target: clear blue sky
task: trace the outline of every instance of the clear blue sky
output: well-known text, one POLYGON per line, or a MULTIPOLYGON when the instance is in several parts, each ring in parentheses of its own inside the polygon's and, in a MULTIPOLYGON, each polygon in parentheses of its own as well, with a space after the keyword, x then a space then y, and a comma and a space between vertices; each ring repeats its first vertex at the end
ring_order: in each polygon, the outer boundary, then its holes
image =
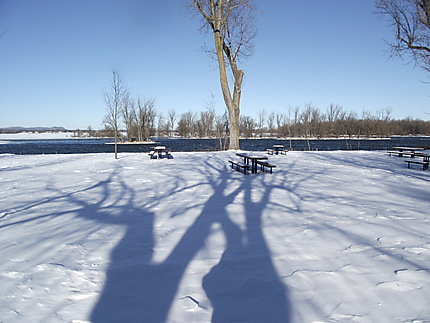
MULTIPOLYGON (((92 127, 96 129, 101 128, 106 109, 102 92, 109 88, 112 68, 116 67, 123 72, 125 82, 135 97, 155 98, 157 111, 165 113, 173 108, 178 113, 203 110, 212 93, 215 97, 217 113, 223 112, 224 105, 220 92, 216 62, 210 59, 201 49, 205 41, 210 45, 212 40, 199 31, 199 19, 193 19, 182 6, 183 0, 160 1, 156 0, 39 0, 0 0, 0 33, 7 31, 0 39, 0 127, 18 126, 63 126, 70 129, 92 127)), ((256 53, 241 65, 245 72, 242 101, 242 114, 254 117, 263 109, 268 112, 287 112, 289 106, 304 106, 310 103, 324 112, 331 103, 341 105, 345 110, 358 112, 391 109, 393 118, 400 119, 408 117, 430 120, 430 84, 425 84, 429 75, 398 57, 390 60, 385 42, 393 36, 385 21, 374 14, 374 1, 318 0, 305 1, 289 0, 255 0, 259 10, 257 24, 259 32, 256 42, 256 53)))

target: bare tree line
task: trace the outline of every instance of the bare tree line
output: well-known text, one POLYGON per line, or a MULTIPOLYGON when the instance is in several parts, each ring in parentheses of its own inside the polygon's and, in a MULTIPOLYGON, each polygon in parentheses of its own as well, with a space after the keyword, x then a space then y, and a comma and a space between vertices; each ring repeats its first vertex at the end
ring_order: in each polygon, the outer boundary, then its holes
POLYGON ((169 137, 178 136, 188 138, 219 138, 219 148, 224 149, 228 148, 229 120, 227 112, 221 115, 215 114, 215 102, 212 94, 211 99, 206 103, 206 109, 199 114, 190 111, 178 115, 174 109, 168 111, 167 116, 156 111, 155 99, 151 98, 149 99, 133 98, 124 83, 122 72, 114 68, 112 71, 112 77, 110 89, 104 92, 106 107, 106 113, 103 123, 105 128, 100 131, 93 131, 90 126, 87 131, 90 136, 115 137, 115 158, 117 158, 117 143, 120 141, 149 141, 151 137, 169 137))
POLYGON ((240 128, 242 136, 246 138, 259 137, 304 138, 337 138, 344 137, 348 138, 357 137, 365 138, 380 137, 387 137, 393 135, 430 135, 430 122, 408 118, 401 120, 394 120, 391 116, 391 111, 384 109, 372 113, 368 111, 364 111, 359 114, 353 111, 344 110, 342 106, 332 104, 324 112, 311 104, 307 104, 304 108, 296 107, 289 107, 286 112, 273 113, 275 112, 268 113, 264 110, 258 111, 258 116, 256 120, 248 116, 241 116, 240 128))
MULTIPOLYGON (((289 108, 282 112, 268 112, 263 109, 258 111, 256 119, 246 115, 241 115, 239 121, 239 136, 243 138, 261 138, 265 137, 292 138, 360 138, 387 137, 393 135, 430 135, 430 122, 409 119, 397 120, 392 119, 390 110, 384 109, 375 112, 363 111, 359 114, 353 111, 346 111, 342 106, 331 104, 324 112, 311 104, 307 104, 302 108, 298 106, 289 108)), ((105 100, 107 108, 104 122, 105 128, 94 135, 115 137, 115 157, 116 155, 116 143, 123 140, 132 141, 149 141, 151 137, 214 138, 219 138, 219 149, 230 148, 229 139, 231 127, 229 115, 227 110, 222 114, 216 114, 214 95, 208 100, 203 111, 199 112, 189 111, 179 114, 173 109, 169 110, 166 116, 162 113, 157 112, 155 99, 149 99, 133 98, 124 83, 122 74, 116 68, 112 72, 111 88, 105 94, 105 100)))
MULTIPOLYGON (((268 112, 263 109, 258 112, 256 118, 241 114, 239 125, 241 138, 312 138, 362 138, 385 137, 396 135, 430 135, 430 121, 425 121, 408 118, 400 120, 396 120, 391 117, 391 111, 387 109, 379 110, 373 113, 365 110, 360 113, 345 110, 342 106, 331 104, 324 112, 311 104, 307 104, 303 107, 290 107, 281 112, 268 112)), ((224 149, 228 147, 229 119, 227 110, 222 114, 217 115, 213 95, 207 103, 204 110, 199 112, 189 111, 182 113, 178 113, 172 108, 166 115, 157 111, 155 99, 131 99, 128 93, 121 114, 121 123, 123 136, 122 140, 130 140, 146 141, 153 137, 210 138, 219 138, 219 148, 224 149)), ((105 121, 105 130, 98 133, 100 135, 112 134, 113 126, 105 121)))

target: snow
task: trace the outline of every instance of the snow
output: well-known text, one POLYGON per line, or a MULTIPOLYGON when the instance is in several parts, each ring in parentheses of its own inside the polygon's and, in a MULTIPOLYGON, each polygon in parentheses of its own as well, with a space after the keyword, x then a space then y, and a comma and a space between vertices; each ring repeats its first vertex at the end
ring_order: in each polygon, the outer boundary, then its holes
POLYGON ((273 174, 244 175, 229 168, 227 160, 236 157, 233 151, 226 152, 174 153, 174 159, 150 160, 146 154, 124 153, 116 161, 111 154, 56 155, 0 155, 0 315, 0 322, 200 322, 428 322, 430 318, 430 220, 429 215, 430 181, 429 172, 416 167, 408 168, 401 158, 391 157, 380 151, 288 152, 286 156, 269 156, 269 161, 277 165, 273 174))
POLYGON ((8 134, 4 133, 0 134, 0 140, 33 140, 66 139, 73 139, 73 133, 65 132, 41 132, 43 133, 35 132, 23 132, 19 133, 14 133, 8 134))

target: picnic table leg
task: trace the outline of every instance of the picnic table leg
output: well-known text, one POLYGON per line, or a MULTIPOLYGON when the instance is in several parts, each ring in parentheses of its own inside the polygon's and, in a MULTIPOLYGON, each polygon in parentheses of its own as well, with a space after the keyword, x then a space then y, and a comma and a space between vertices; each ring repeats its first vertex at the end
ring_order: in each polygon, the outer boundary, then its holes
POLYGON ((257 162, 256 160, 252 160, 252 173, 255 174, 257 173, 257 162))

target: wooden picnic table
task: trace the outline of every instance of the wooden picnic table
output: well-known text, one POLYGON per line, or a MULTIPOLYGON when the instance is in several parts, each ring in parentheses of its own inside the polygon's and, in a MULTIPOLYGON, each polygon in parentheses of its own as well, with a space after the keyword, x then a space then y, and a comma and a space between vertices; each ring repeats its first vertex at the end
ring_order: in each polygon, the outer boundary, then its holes
POLYGON ((284 145, 274 145, 271 147, 275 150, 275 154, 278 155, 279 153, 279 151, 283 150, 285 148, 284 145))
POLYGON ((165 152, 166 148, 165 146, 157 146, 153 148, 155 152, 158 156, 158 159, 162 158, 162 154, 165 152))
POLYGON ((285 148, 284 145, 274 145, 270 148, 266 149, 268 154, 274 155, 273 154, 279 155, 279 153, 283 154, 287 154, 286 153, 288 150, 283 149, 285 148))
POLYGON ((257 161, 260 160, 267 160, 268 158, 268 157, 256 154, 250 153, 236 153, 236 155, 243 158, 244 159, 244 163, 249 165, 250 160, 251 162, 251 173, 253 174, 257 173, 257 161))
POLYGON ((416 156, 418 156, 419 152, 420 151, 424 150, 424 148, 418 147, 393 147, 393 150, 389 151, 388 152, 389 156, 393 155, 392 154, 396 155, 401 158, 401 157, 408 156, 412 158, 413 158, 416 156))
POLYGON ((430 162, 430 154, 424 153, 417 153, 416 156, 418 157, 422 157, 424 162, 430 162))
POLYGON ((393 147, 393 149, 398 150, 400 152, 408 151, 413 152, 421 150, 424 150, 424 148, 418 147, 393 147))
POLYGON ((414 152, 414 156, 419 157, 424 157, 425 160, 427 157, 427 160, 430 156, 430 154, 426 153, 428 152, 421 151, 417 151, 419 152, 414 152))

